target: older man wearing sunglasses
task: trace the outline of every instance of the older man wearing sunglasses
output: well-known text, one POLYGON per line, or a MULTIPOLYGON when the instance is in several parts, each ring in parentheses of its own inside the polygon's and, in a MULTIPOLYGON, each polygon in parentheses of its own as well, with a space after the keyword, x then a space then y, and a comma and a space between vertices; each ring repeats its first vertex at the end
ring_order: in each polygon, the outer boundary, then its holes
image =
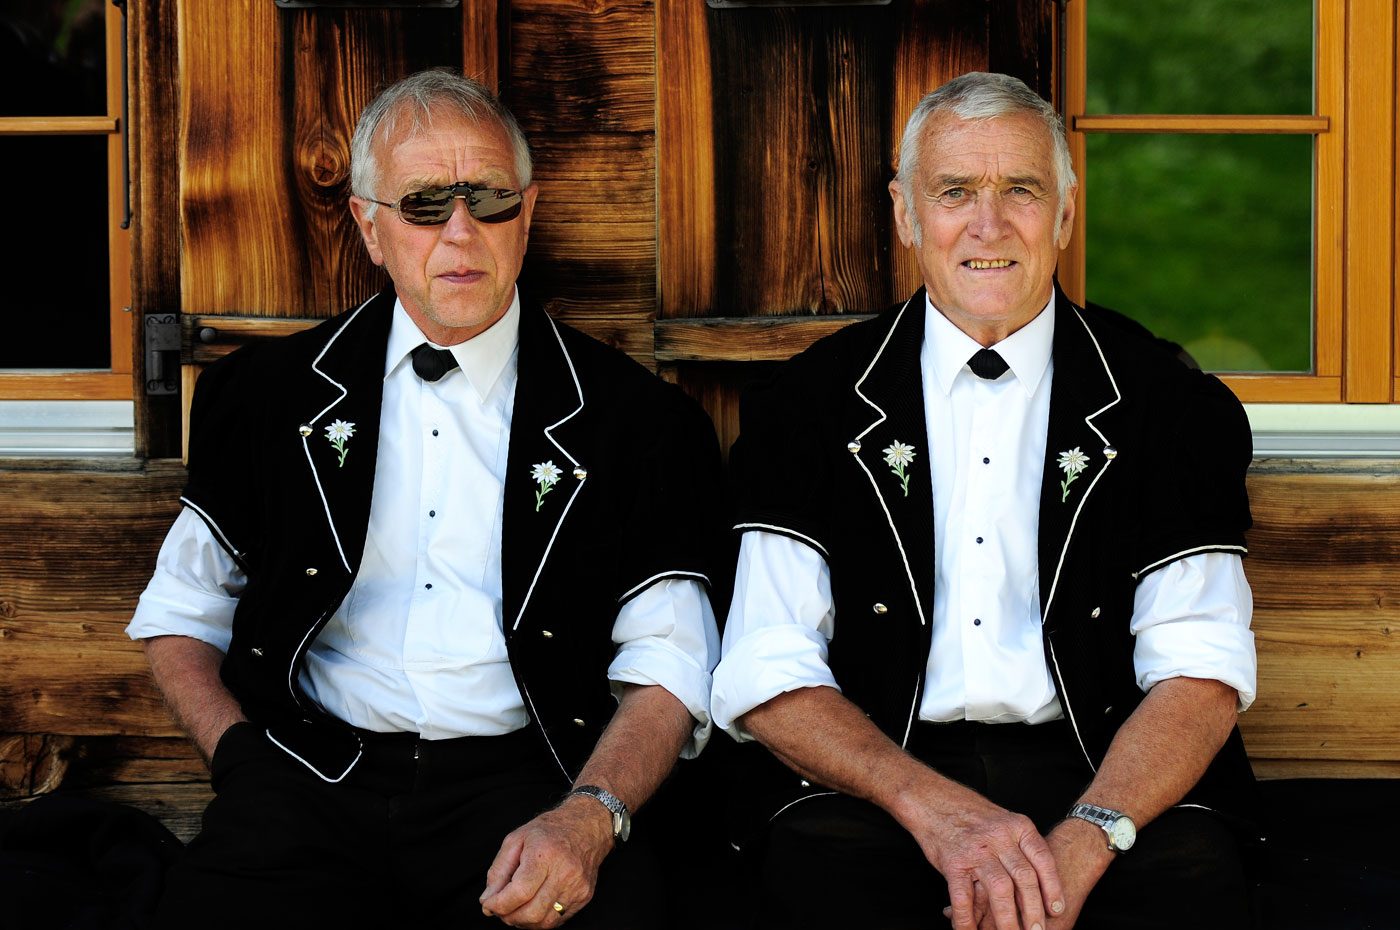
POLYGON ((184 861, 172 872, 161 915, 164 926, 248 926, 257 920, 314 925, 467 925, 649 927, 668 925, 642 828, 629 844, 630 818, 682 756, 697 753, 709 735, 708 689, 719 642, 707 596, 719 458, 712 428, 699 407, 627 359, 523 304, 516 287, 536 198, 528 147, 514 119, 483 86, 444 72, 421 72, 389 88, 364 111, 353 140, 351 209, 372 260, 386 269, 393 285, 360 307, 304 333, 238 351, 203 374, 194 398, 186 508, 171 531, 132 624, 172 710, 210 763, 216 796, 184 861))

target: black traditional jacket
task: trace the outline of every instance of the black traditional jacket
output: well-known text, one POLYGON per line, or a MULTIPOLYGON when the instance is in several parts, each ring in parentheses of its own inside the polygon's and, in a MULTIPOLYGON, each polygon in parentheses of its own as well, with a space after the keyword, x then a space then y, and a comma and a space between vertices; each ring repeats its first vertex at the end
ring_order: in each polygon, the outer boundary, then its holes
MULTIPOLYGON (((671 576, 709 581, 719 507, 719 455, 713 427, 697 404, 618 352, 552 320, 543 310, 526 305, 521 314, 517 385, 510 431, 502 538, 503 627, 517 686, 565 780, 578 773, 616 706, 605 674, 616 648, 609 635, 620 605, 654 581, 671 576), (564 473, 537 511, 535 465, 552 461, 564 473)), ((188 483, 182 502, 203 518, 247 575, 221 674, 251 720, 268 727, 270 737, 329 781, 341 779, 360 757, 356 733, 314 705, 298 683, 307 650, 351 588, 364 549, 375 471, 379 435, 384 359, 395 297, 389 289, 357 308, 300 334, 245 347, 212 366, 199 378, 192 409, 188 483), (337 420, 355 424, 343 464, 326 431, 337 420)))
MULTIPOLYGON (((1135 681, 1130 623, 1136 586, 1146 575, 1184 556, 1213 551, 1245 553, 1244 532, 1252 523, 1243 479, 1252 456, 1251 434, 1240 402, 1216 378, 1193 370, 1110 318, 1079 308, 1057 293, 1053 356, 1054 369, 1039 513, 1038 569, 1045 657, 1080 752, 1096 768, 1118 729, 1144 697, 1135 681), (1066 489, 1059 454, 1074 449, 1087 456, 1087 466, 1066 489)), ((835 620, 828 661, 842 692, 902 746, 917 719, 930 647, 934 578, 934 504, 929 480, 909 482, 907 498, 882 453, 895 440, 921 445, 927 440, 920 363, 926 304, 923 290, 905 303, 823 339, 745 395, 731 465, 739 531, 760 530, 786 535, 818 550, 830 567, 835 620)), ((1251 776, 1237 730, 1187 801, 1234 811, 1247 805, 1251 776)), ((759 817, 824 790, 773 764, 751 765, 747 793, 759 795, 759 817)))

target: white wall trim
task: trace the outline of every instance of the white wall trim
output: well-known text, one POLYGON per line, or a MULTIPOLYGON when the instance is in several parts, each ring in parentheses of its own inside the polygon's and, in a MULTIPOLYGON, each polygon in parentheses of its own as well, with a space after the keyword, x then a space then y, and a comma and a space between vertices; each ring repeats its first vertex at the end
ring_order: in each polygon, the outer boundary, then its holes
POLYGON ((1255 458, 1337 458, 1341 457, 1400 458, 1400 404, 1245 404, 1245 409, 1252 426, 1255 458))
POLYGON ((112 455, 131 456, 134 452, 134 405, 132 401, 0 401, 0 457, 41 457, 45 458, 112 455))

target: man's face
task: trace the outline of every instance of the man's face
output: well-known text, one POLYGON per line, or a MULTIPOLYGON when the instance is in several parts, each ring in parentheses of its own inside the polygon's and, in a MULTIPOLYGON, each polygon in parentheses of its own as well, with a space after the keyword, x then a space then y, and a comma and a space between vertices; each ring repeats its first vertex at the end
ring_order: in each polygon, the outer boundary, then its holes
POLYGON ((1019 114, 982 121, 963 120, 949 113, 933 113, 924 128, 918 171, 912 183, 912 214, 897 181, 889 184, 901 243, 914 249, 932 303, 959 328, 984 345, 990 345, 1025 325, 1045 307, 1053 290, 1052 278, 1060 250, 1069 242, 1074 212, 1074 188, 1067 192, 1061 209, 1054 174, 1052 140, 1042 121, 1030 114, 1019 114), (922 231, 922 241, 916 245, 916 224, 922 231))
MULTIPOLYGON (((367 214, 368 201, 352 196, 351 208, 372 260, 386 269, 408 314, 429 339, 441 345, 459 344, 490 327, 509 307, 524 255, 537 187, 524 189, 520 216, 502 223, 486 224, 471 217, 463 200, 457 200, 449 222, 434 226, 412 226, 403 222, 395 209, 380 206, 371 219, 367 214)), ((513 154, 506 132, 493 120, 483 119, 478 126, 458 114, 437 111, 431 125, 410 135, 411 120, 399 119, 405 129, 387 141, 376 138, 374 152, 378 175, 374 199, 395 203, 409 192, 460 182, 492 188, 519 189, 513 154)))

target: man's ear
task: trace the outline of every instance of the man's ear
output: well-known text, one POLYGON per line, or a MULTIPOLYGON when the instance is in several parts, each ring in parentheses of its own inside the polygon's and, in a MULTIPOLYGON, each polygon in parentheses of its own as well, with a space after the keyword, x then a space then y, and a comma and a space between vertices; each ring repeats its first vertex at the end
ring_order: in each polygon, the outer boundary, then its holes
POLYGON ((355 222, 360 231, 370 258, 375 265, 383 266, 383 255, 377 241, 377 218, 379 214, 377 209, 373 217, 369 216, 369 211, 372 205, 368 200, 352 195, 349 199, 349 207, 355 222))
POLYGON ((1072 185, 1066 195, 1063 209, 1061 214, 1059 227, 1056 241, 1059 249, 1063 250, 1069 243, 1073 230, 1073 222, 1075 217, 1077 204, 1077 183, 1072 185))
POLYGON ((893 207, 896 229, 901 243, 907 248, 914 248, 914 218, 910 214, 902 186, 897 180, 892 180, 887 186, 893 202, 893 207))
POLYGON ((534 207, 540 189, 537 184, 533 183, 521 191, 522 197, 522 212, 523 228, 527 241, 534 207))

